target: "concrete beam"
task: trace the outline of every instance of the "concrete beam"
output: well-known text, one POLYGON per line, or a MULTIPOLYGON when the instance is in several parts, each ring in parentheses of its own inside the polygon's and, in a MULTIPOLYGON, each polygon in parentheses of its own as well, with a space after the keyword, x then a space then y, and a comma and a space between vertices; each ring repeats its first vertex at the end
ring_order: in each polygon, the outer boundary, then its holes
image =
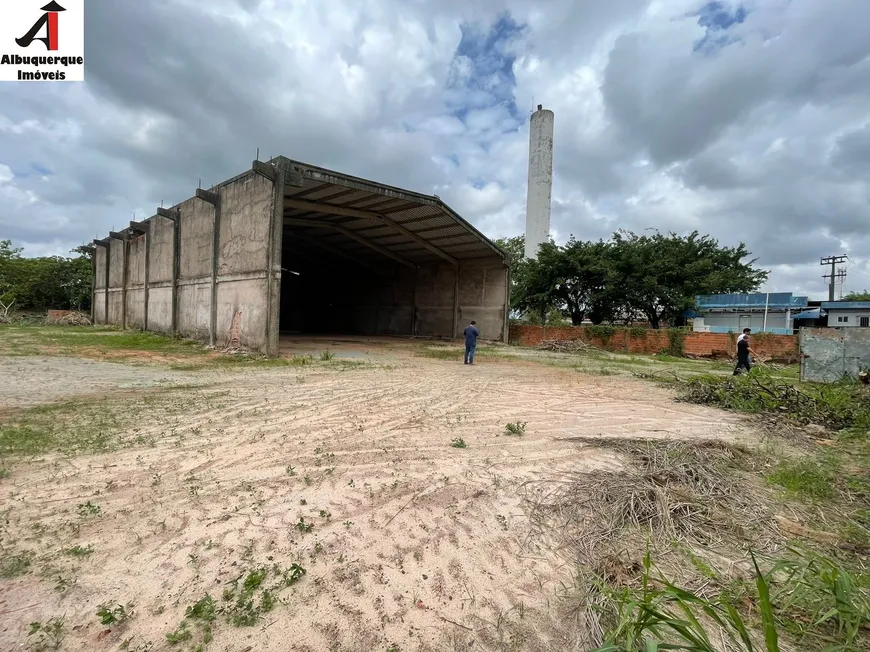
POLYGON ((129 237, 127 233, 119 232, 115 232, 113 231, 109 233, 108 239, 115 239, 123 241, 126 241, 129 237))
POLYGON ((159 207, 157 210, 157 215, 173 221, 179 219, 180 215, 180 211, 176 210, 172 210, 159 207))
POLYGON ((392 259, 401 264, 416 270, 416 265, 410 261, 369 240, 358 235, 346 228, 336 224, 311 220, 303 220, 291 218, 284 218, 284 224, 292 226, 302 226, 314 228, 329 229, 333 229, 354 240, 392 259))
POLYGON ((257 173, 273 181, 274 182, 278 175, 278 170, 272 165, 256 160, 252 162, 252 170, 257 173))
POLYGON ((129 227, 129 231, 136 235, 143 235, 149 232, 150 228, 150 223, 146 221, 140 222, 131 221, 129 227))
POLYGON ((97 246, 107 248, 109 245, 109 238, 106 238, 101 240, 95 239, 92 242, 94 246, 97 246))
POLYGON ((377 220, 411 239, 436 255, 458 267, 458 260, 448 254, 438 247, 430 243, 415 233, 388 217, 379 213, 332 205, 331 204, 291 199, 285 199, 284 205, 291 208, 335 215, 377 220))
POLYGON ((215 206, 219 205, 220 201, 220 195, 216 193, 212 192, 200 188, 197 189, 195 194, 196 198, 200 199, 215 206))

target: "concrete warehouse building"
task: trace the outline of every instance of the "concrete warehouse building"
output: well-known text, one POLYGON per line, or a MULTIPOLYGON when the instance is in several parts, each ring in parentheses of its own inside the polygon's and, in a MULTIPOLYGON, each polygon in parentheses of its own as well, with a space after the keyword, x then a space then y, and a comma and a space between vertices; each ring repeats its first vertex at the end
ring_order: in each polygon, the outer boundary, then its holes
POLYGON ((267 163, 255 161, 251 170, 207 190, 198 189, 193 197, 95 242, 92 316, 95 323, 184 335, 219 345, 236 344, 268 354, 277 354, 280 333, 457 336, 468 321, 476 319, 483 338, 507 341, 510 278, 507 255, 435 196, 426 196, 279 157, 267 163))

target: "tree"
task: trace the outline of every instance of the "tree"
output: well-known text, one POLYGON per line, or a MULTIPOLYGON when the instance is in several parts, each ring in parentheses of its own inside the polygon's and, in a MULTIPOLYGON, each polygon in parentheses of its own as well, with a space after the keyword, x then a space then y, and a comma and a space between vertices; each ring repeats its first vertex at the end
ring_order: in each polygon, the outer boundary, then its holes
POLYGON ((92 279, 92 267, 88 248, 81 247, 72 251, 78 255, 72 259, 58 256, 31 258, 21 257, 21 248, 12 248, 10 240, 0 241, 0 310, 5 310, 14 303, 15 307, 22 310, 67 309, 89 309, 92 279))
POLYGON ((755 291, 766 279, 768 272, 753 267, 756 260, 742 262, 750 254, 743 243, 736 247, 721 247, 717 241, 709 236, 702 236, 696 231, 685 237, 672 233, 666 235, 656 232, 652 235, 638 235, 623 230, 612 237, 613 252, 608 284, 622 295, 628 312, 635 311, 645 316, 653 328, 659 328, 663 319, 678 320, 686 309, 693 307, 696 295, 755 291))
POLYGON ((516 307, 544 314, 555 306, 575 325, 579 325, 587 317, 597 324, 611 316, 606 284, 609 244, 578 241, 572 238, 563 248, 551 243, 541 245, 537 259, 525 262, 523 282, 518 291, 516 307))
POLYGON ((870 293, 865 289, 860 292, 854 291, 849 293, 843 297, 843 301, 870 301, 870 293))

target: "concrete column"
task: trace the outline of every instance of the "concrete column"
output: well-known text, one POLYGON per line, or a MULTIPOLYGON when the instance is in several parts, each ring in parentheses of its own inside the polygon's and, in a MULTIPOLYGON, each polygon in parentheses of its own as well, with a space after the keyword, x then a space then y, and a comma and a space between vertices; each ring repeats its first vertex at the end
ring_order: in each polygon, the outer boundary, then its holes
POLYGON ((157 215, 173 221, 173 256, 172 287, 172 330, 173 334, 177 332, 178 316, 178 287, 180 260, 180 211, 157 208, 157 215))
POLYGON ((255 172, 264 176, 272 181, 274 189, 272 222, 269 234, 267 266, 267 282, 268 314, 266 338, 266 355, 274 356, 278 354, 279 344, 281 273, 282 240, 283 236, 284 190, 286 174, 284 169, 258 161, 254 161, 252 167, 255 172))
POLYGON ((525 257, 534 259, 537 255, 539 246, 549 240, 550 226, 553 155, 554 113, 538 104, 538 110, 531 116, 526 221, 525 246, 525 257))
POLYGON ((210 306, 210 322, 209 333, 211 346, 215 346, 216 342, 217 312, 217 288, 218 264, 220 241, 221 202, 219 194, 197 188, 196 197, 213 205, 214 209, 212 251, 211 305, 210 306))

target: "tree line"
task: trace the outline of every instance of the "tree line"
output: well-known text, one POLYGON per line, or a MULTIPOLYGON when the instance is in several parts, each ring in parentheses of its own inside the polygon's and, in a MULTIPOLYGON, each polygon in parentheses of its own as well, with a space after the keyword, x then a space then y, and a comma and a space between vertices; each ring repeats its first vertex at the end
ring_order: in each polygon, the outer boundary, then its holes
POLYGON ((84 246, 71 251, 72 257, 53 256, 29 258, 21 256, 22 248, 13 248, 10 240, 0 240, 0 317, 11 310, 38 311, 50 309, 90 310, 92 282, 92 264, 89 252, 84 246))
POLYGON ((629 231, 617 231, 609 240, 585 241, 572 238, 561 247, 553 242, 542 244, 535 260, 524 259, 524 236, 496 241, 511 257, 511 304, 516 316, 533 323, 545 323, 567 318, 575 326, 587 320, 594 324, 633 323, 648 322, 652 328, 683 324, 683 312, 694 307, 696 295, 754 292, 767 280, 768 272, 755 266, 756 259, 746 260, 751 255, 742 242, 736 247, 722 246, 712 237, 694 232, 685 236, 655 232, 639 235, 629 231))

